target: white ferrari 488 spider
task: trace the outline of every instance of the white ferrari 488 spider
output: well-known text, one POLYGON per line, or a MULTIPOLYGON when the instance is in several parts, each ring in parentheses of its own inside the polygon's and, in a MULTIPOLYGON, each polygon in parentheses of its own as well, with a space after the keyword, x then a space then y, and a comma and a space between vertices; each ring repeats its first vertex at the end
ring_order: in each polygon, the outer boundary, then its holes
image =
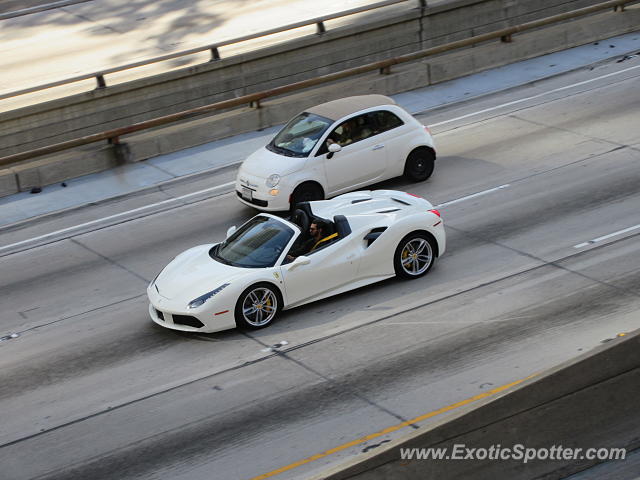
POLYGON ((263 212, 254 217, 239 228, 231 227, 226 240, 220 243, 197 246, 180 254, 161 271, 148 287, 149 312, 153 321, 167 328, 196 332, 214 332, 232 328, 262 328, 271 324, 281 310, 291 308, 389 278, 395 275, 409 279, 417 278, 427 273, 445 250, 445 231, 439 212, 425 199, 400 191, 381 190, 348 193, 329 200, 300 203, 289 221, 263 212))

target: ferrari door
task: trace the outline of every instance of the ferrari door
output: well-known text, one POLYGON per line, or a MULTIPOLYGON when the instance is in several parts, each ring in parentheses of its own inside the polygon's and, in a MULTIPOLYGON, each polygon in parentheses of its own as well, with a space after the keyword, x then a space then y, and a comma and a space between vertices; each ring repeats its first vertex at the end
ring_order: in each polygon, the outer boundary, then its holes
POLYGON ((334 290, 346 284, 354 281, 357 271, 359 258, 353 249, 349 249, 349 238, 338 241, 320 250, 306 255, 310 262, 305 265, 297 265, 287 264, 280 267, 285 287, 286 303, 290 306, 326 297, 334 290))

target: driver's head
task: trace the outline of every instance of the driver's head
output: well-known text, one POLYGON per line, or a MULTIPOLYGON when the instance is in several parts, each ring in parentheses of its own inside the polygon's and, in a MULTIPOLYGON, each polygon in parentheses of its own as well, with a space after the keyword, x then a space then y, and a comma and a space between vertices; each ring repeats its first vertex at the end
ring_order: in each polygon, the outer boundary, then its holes
POLYGON ((323 228, 321 224, 316 222, 312 222, 309 228, 309 232, 312 237, 316 237, 321 236, 323 232, 323 228))

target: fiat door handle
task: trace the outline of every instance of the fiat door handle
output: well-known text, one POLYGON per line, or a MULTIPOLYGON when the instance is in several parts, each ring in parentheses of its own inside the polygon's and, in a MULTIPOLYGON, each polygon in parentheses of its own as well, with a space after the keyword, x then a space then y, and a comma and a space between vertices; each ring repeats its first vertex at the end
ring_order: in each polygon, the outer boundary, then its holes
POLYGON ((379 145, 375 145, 372 149, 373 150, 378 150, 384 148, 384 145, 380 144, 379 145))

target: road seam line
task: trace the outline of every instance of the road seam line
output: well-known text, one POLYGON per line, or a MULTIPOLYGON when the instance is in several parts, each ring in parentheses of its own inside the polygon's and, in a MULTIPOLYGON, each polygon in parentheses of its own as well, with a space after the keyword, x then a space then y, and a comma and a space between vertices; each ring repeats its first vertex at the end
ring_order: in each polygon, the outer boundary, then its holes
MULTIPOLYGON (((331 378, 325 375, 300 361, 288 355, 286 351, 282 351, 276 350, 275 353, 280 357, 295 364, 303 369, 320 378, 332 387, 349 394, 369 405, 381 411, 402 422, 407 422, 408 420, 404 417, 386 408, 354 390, 350 389, 348 385, 342 384, 335 381, 331 378)), ((258 339, 245 332, 244 333, 245 336, 255 341, 262 346, 269 347, 269 346, 258 339)), ((417 429, 418 425, 408 424, 413 428, 417 429)))
POLYGON ((96 256, 103 259, 108 263, 117 267, 123 270, 137 278, 143 281, 145 285, 149 284, 151 280, 144 277, 124 266, 104 255, 96 251, 84 244, 74 238, 71 238, 70 241, 96 256))
POLYGON ((501 386, 455 403, 447 405, 396 425, 391 426, 379 431, 373 433, 306 458, 267 473, 252 478, 249 480, 263 480, 326 457, 333 454, 364 443, 368 441, 397 431, 414 424, 456 409, 497 394, 516 386, 538 375, 538 373, 529 376, 501 386))
MULTIPOLYGON (((414 306, 353 327, 296 345, 284 350, 278 351, 278 353, 287 353, 314 344, 366 327, 371 326, 398 315, 417 310, 496 283, 549 266, 553 266, 568 272, 573 273, 589 280, 638 296, 640 295, 589 277, 561 266, 554 263, 583 255, 588 251, 574 253, 550 262, 538 259, 544 263, 481 284, 470 287, 462 291, 456 292, 446 296, 430 300, 423 304, 414 306)), ((43 431, 32 434, 0 445, 0 449, 20 443, 37 437, 99 416, 149 399, 201 381, 211 379, 218 375, 243 368, 278 356, 275 352, 268 355, 197 378, 179 385, 175 385, 160 391, 150 393, 140 398, 131 400, 122 404, 75 419, 43 431)), ((482 239, 482 240, 517 252, 529 257, 534 258, 531 254, 524 253, 507 246, 482 239)), ((608 247, 621 240, 617 240, 611 243, 599 245, 587 252, 608 247)), ((474 237, 470 233, 456 229, 462 233, 474 237)))

